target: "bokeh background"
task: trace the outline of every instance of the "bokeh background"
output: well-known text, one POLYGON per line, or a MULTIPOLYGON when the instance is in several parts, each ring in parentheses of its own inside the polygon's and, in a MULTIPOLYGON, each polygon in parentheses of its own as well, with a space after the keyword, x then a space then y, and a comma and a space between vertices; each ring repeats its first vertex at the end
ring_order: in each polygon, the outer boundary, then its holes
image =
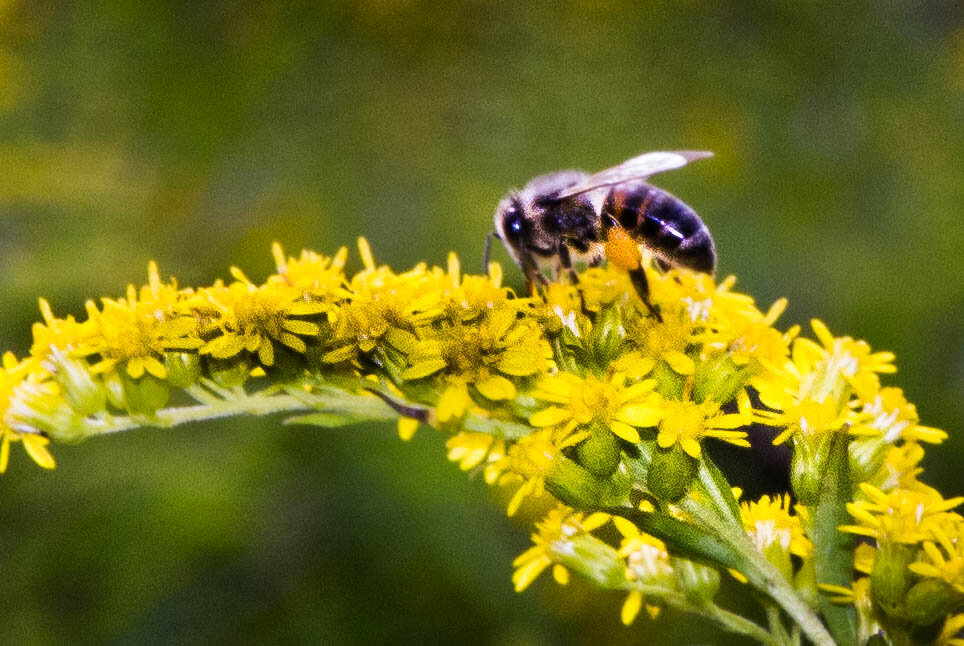
MULTIPOLYGON (((27 351, 38 296, 49 298, 58 314, 80 314, 88 297, 121 294, 128 281, 143 282, 149 258, 185 284, 209 283, 236 263, 256 280, 271 271, 270 241, 329 253, 365 234, 381 260, 401 269, 423 259, 442 264, 452 248, 469 268, 478 267, 492 209, 502 192, 538 173, 566 167, 602 168, 649 149, 708 148, 718 157, 657 179, 700 211, 716 237, 722 274, 734 273, 764 307, 782 295, 791 299, 784 326, 819 316, 836 332, 852 334, 898 354, 898 380, 927 423, 950 431, 951 440, 926 458, 926 477, 949 495, 964 493, 964 84, 964 10, 959 2, 741 3, 560 1, 552 3, 392 0, 316 3, 0 1, 0 348, 27 351)), ((323 431, 280 425, 278 418, 211 423, 167 431, 144 431, 57 449, 58 469, 43 473, 18 450, 0 484, 0 644, 276 643, 677 644, 728 640, 699 620, 618 623, 622 595, 540 581, 522 596, 510 589, 511 559, 528 546, 527 518, 506 521, 497 496, 444 461, 443 436, 426 430, 404 445, 387 424, 323 431)))

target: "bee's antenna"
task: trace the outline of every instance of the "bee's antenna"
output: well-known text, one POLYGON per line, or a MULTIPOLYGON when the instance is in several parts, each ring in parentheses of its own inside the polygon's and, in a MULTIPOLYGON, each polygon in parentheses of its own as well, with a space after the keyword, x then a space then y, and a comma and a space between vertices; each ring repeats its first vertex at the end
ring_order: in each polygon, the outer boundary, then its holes
POLYGON ((491 250, 491 242, 493 237, 498 237, 496 232, 492 231, 487 233, 483 253, 483 267, 482 274, 487 275, 489 270, 489 266, 491 250))

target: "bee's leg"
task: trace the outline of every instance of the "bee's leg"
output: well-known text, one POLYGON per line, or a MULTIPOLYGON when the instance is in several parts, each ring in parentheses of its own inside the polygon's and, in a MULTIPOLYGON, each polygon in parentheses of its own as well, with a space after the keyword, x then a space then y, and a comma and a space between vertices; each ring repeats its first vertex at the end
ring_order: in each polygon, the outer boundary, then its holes
POLYGON ((578 275, 573 267, 568 246, 566 245, 565 241, 560 241, 558 249, 558 255, 560 268, 568 274, 571 284, 578 285, 579 281, 578 275))
POLYGON ((582 312, 588 316, 590 314, 587 308, 582 288, 578 288, 579 282, 579 277, 572 264, 570 252, 568 246, 561 240, 558 249, 559 265, 561 270, 567 271, 571 284, 577 287, 582 312))
POLYGON ((650 302, 648 281, 643 266, 641 265, 628 271, 632 283, 637 293, 642 301, 657 320, 663 322, 658 307, 650 302))
POLYGON ((536 286, 544 286, 548 285, 548 281, 545 276, 539 268, 537 262, 529 251, 524 247, 519 247, 519 254, 520 264, 526 279, 526 291, 529 296, 535 295, 536 286))
POLYGON ((489 271, 489 267, 491 251, 491 243, 493 237, 498 237, 497 233, 493 231, 488 233, 486 236, 483 253, 483 269, 482 271, 483 275, 487 275, 489 271))

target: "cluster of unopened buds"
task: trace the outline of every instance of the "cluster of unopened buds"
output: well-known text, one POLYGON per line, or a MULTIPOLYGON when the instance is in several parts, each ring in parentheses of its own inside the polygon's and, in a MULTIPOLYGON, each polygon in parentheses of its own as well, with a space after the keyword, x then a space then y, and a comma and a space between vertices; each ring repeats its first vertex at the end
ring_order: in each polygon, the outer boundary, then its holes
POLYGON ((464 275, 454 254, 444 269, 421 264, 401 274, 376 264, 365 240, 360 241, 362 270, 346 274, 347 249, 328 258, 308 251, 293 259, 275 247, 276 272, 259 285, 234 268, 231 281, 195 288, 182 287, 150 265, 147 285, 129 287, 124 297, 87 303, 85 317, 58 317, 44 300, 28 357, 4 356, 0 377, 0 469, 5 469, 16 442, 43 468, 55 466, 48 445, 146 426, 162 427, 229 415, 288 413, 290 422, 331 427, 368 420, 395 420, 405 440, 423 423, 448 433, 448 458, 494 485, 512 488, 507 511, 552 500, 553 508, 535 527, 532 547, 516 559, 513 583, 521 592, 548 568, 561 585, 575 572, 602 588, 626 591, 621 620, 630 625, 643 608, 654 618, 664 606, 699 613, 727 630, 770 644, 964 644, 956 635, 964 622, 964 518, 954 511, 964 498, 946 498, 919 480, 925 445, 942 443, 946 433, 920 424, 916 410, 897 387, 882 385, 880 376, 894 372, 893 354, 872 351, 866 342, 834 335, 818 320, 811 321, 812 340, 797 327, 776 328, 785 300, 759 310, 750 296, 733 291, 734 281, 676 269, 662 273, 648 268, 651 305, 642 305, 624 271, 596 267, 581 273, 579 285, 551 284, 535 297, 521 297, 502 285, 500 266, 491 264, 487 275, 464 275), (751 429, 791 448, 790 490, 746 501, 703 450, 710 440, 748 448, 751 429), (717 605, 715 598, 723 575, 757 591, 767 622, 760 624, 717 605))

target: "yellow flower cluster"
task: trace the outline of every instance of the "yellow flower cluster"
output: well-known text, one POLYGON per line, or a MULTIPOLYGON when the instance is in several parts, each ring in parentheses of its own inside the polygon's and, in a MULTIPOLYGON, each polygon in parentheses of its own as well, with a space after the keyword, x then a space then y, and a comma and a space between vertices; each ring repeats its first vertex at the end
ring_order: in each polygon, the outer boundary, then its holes
MULTIPOLYGON (((580 275, 579 285, 552 284, 537 296, 521 297, 505 286, 496 263, 483 275, 464 275, 454 253, 444 268, 420 264, 400 274, 376 263, 366 241, 359 240, 361 270, 346 274, 347 249, 328 257, 306 251, 289 258, 275 245, 276 272, 259 285, 233 267, 230 281, 189 289, 163 278, 152 262, 146 285, 129 287, 124 297, 87 302, 85 318, 57 317, 42 299, 29 356, 4 355, 0 378, 0 472, 7 467, 11 443, 20 441, 36 464, 54 467, 47 445, 138 426, 175 424, 213 414, 316 410, 304 423, 329 424, 398 417, 400 435, 407 440, 422 422, 450 432, 447 455, 464 470, 480 470, 489 484, 512 485, 510 515, 529 497, 550 494, 564 504, 537 526, 536 545, 517 560, 516 587, 523 590, 550 564, 562 584, 573 569, 605 586, 629 591, 622 618, 629 624, 644 605, 654 614, 662 602, 683 605, 716 588, 716 570, 674 557, 674 546, 698 545, 725 560, 728 553, 686 538, 686 528, 701 523, 698 505, 717 494, 715 517, 743 523, 743 538, 789 580, 806 568, 815 551, 810 510, 821 501, 835 441, 846 441, 847 478, 854 484, 847 508, 856 522, 841 529, 873 539, 858 564, 853 587, 827 586, 850 601, 862 594, 903 623, 924 621, 909 609, 908 595, 938 594, 932 588, 914 593, 922 582, 940 581, 946 611, 964 601, 964 520, 951 510, 964 499, 945 499, 918 480, 924 443, 941 443, 946 433, 920 424, 917 412, 898 388, 881 385, 880 375, 894 372, 893 356, 849 337, 835 337, 819 319, 811 322, 815 341, 775 325, 787 302, 781 299, 762 312, 750 296, 733 291, 734 282, 681 270, 655 271, 645 259, 654 311, 640 302, 625 273, 615 268, 590 268, 580 275), (791 445, 794 506, 785 494, 737 505, 727 486, 709 487, 703 444, 709 437, 746 448, 751 424, 773 427, 773 443, 791 445), (878 573, 898 562, 906 585, 885 598, 858 573, 878 573), (672 524, 655 526, 678 542, 664 542, 611 510, 619 508, 660 515, 672 524)), ((722 529, 713 538, 736 543, 722 529)))

